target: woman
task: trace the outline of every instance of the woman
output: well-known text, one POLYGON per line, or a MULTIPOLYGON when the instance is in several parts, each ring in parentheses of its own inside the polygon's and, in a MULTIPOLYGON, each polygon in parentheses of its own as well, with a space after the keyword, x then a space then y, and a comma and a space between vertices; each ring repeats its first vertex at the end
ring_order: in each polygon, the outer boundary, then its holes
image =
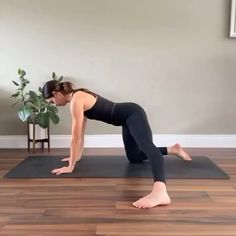
POLYGON ((191 157, 185 152, 179 144, 169 147, 163 147, 157 148, 153 143, 152 134, 145 111, 141 106, 135 103, 128 102, 122 103, 115 103, 95 93, 83 88, 78 89, 74 89, 72 83, 68 82, 59 82, 55 80, 49 80, 44 86, 42 91, 44 99, 58 106, 63 106, 70 102, 70 108, 72 119, 72 134, 70 152, 70 157, 64 158, 63 161, 68 161, 69 165, 64 167, 52 170, 56 175, 64 173, 71 173, 73 170, 77 161, 81 159, 84 141, 84 135, 87 118, 102 121, 117 126, 122 126, 122 135, 127 157, 131 163, 136 163, 149 159, 154 179, 154 184, 151 193, 144 197, 133 203, 134 206, 140 208, 150 208, 159 205, 168 205, 171 201, 166 189, 166 183, 164 169, 164 162, 163 155, 174 154, 186 161, 191 161, 191 157))

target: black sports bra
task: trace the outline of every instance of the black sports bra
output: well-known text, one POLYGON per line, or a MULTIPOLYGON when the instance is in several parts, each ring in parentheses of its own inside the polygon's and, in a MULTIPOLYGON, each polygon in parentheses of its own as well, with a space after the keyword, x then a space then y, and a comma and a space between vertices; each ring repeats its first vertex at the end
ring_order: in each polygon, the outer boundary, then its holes
POLYGON ((79 89, 75 91, 74 92, 73 94, 78 91, 83 91, 89 93, 95 97, 97 98, 97 99, 94 105, 89 109, 85 111, 84 110, 84 115, 89 119, 93 119, 105 122, 110 124, 112 119, 112 115, 115 107, 115 102, 113 102, 95 93, 88 91, 80 89, 79 89))

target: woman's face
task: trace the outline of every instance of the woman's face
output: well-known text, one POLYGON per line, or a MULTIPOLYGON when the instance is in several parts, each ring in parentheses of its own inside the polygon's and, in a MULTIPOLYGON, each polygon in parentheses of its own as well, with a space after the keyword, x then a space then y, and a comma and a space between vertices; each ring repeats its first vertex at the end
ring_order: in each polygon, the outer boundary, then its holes
POLYGON ((46 98, 47 102, 55 104, 57 106, 62 106, 66 105, 67 101, 66 97, 60 92, 53 92, 53 97, 52 97, 48 99, 47 100, 46 98))

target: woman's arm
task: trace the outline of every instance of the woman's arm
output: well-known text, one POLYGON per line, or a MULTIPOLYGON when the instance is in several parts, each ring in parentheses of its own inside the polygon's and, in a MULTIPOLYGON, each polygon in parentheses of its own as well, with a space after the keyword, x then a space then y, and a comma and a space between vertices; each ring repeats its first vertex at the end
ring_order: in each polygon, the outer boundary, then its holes
MULTIPOLYGON (((81 158, 84 146, 84 138, 86 125, 87 119, 85 116, 83 122, 82 127, 82 131, 81 140, 79 148, 79 152, 78 157, 76 160, 77 161, 79 161, 81 158)), ((62 159, 62 161, 69 161, 70 159, 70 157, 69 157, 62 159)))
POLYGON ((69 166, 64 167, 52 170, 52 173, 59 174, 64 173, 68 173, 72 172, 75 166, 77 159, 78 161, 81 157, 82 152, 83 148, 84 138, 84 133, 86 122, 86 117, 84 117, 84 105, 83 98, 77 93, 78 94, 74 94, 74 96, 72 100, 71 101, 70 106, 72 121, 71 139, 70 152, 70 156, 71 157, 67 158, 69 162, 69 166))
POLYGON ((69 167, 73 169, 76 163, 76 161, 80 159, 82 153, 84 141, 84 132, 86 123, 86 119, 84 116, 84 106, 83 102, 82 97, 76 94, 73 98, 71 102, 71 107, 70 105, 71 110, 72 122, 71 139, 70 154, 69 167))
POLYGON ((80 158, 76 160, 79 161, 81 158, 83 151, 84 145, 84 141, 85 131, 87 119, 88 118, 84 117, 82 127, 82 133, 81 138, 82 136, 81 142, 79 148, 80 156, 79 154, 80 158))

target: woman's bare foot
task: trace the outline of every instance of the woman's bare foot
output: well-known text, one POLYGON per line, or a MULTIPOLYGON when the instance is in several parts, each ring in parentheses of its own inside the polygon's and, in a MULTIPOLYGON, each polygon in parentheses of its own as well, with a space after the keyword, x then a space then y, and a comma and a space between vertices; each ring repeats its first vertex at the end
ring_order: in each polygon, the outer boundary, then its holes
POLYGON ((171 200, 167 192, 165 183, 161 182, 155 182, 153 188, 152 192, 146 196, 133 203, 134 206, 138 208, 150 208, 154 207, 158 205, 166 205, 170 204, 171 200))
POLYGON ((168 154, 171 154, 176 155, 182 159, 182 160, 187 161, 192 161, 192 159, 183 149, 181 145, 177 143, 177 144, 174 145, 167 148, 168 152, 168 154))

